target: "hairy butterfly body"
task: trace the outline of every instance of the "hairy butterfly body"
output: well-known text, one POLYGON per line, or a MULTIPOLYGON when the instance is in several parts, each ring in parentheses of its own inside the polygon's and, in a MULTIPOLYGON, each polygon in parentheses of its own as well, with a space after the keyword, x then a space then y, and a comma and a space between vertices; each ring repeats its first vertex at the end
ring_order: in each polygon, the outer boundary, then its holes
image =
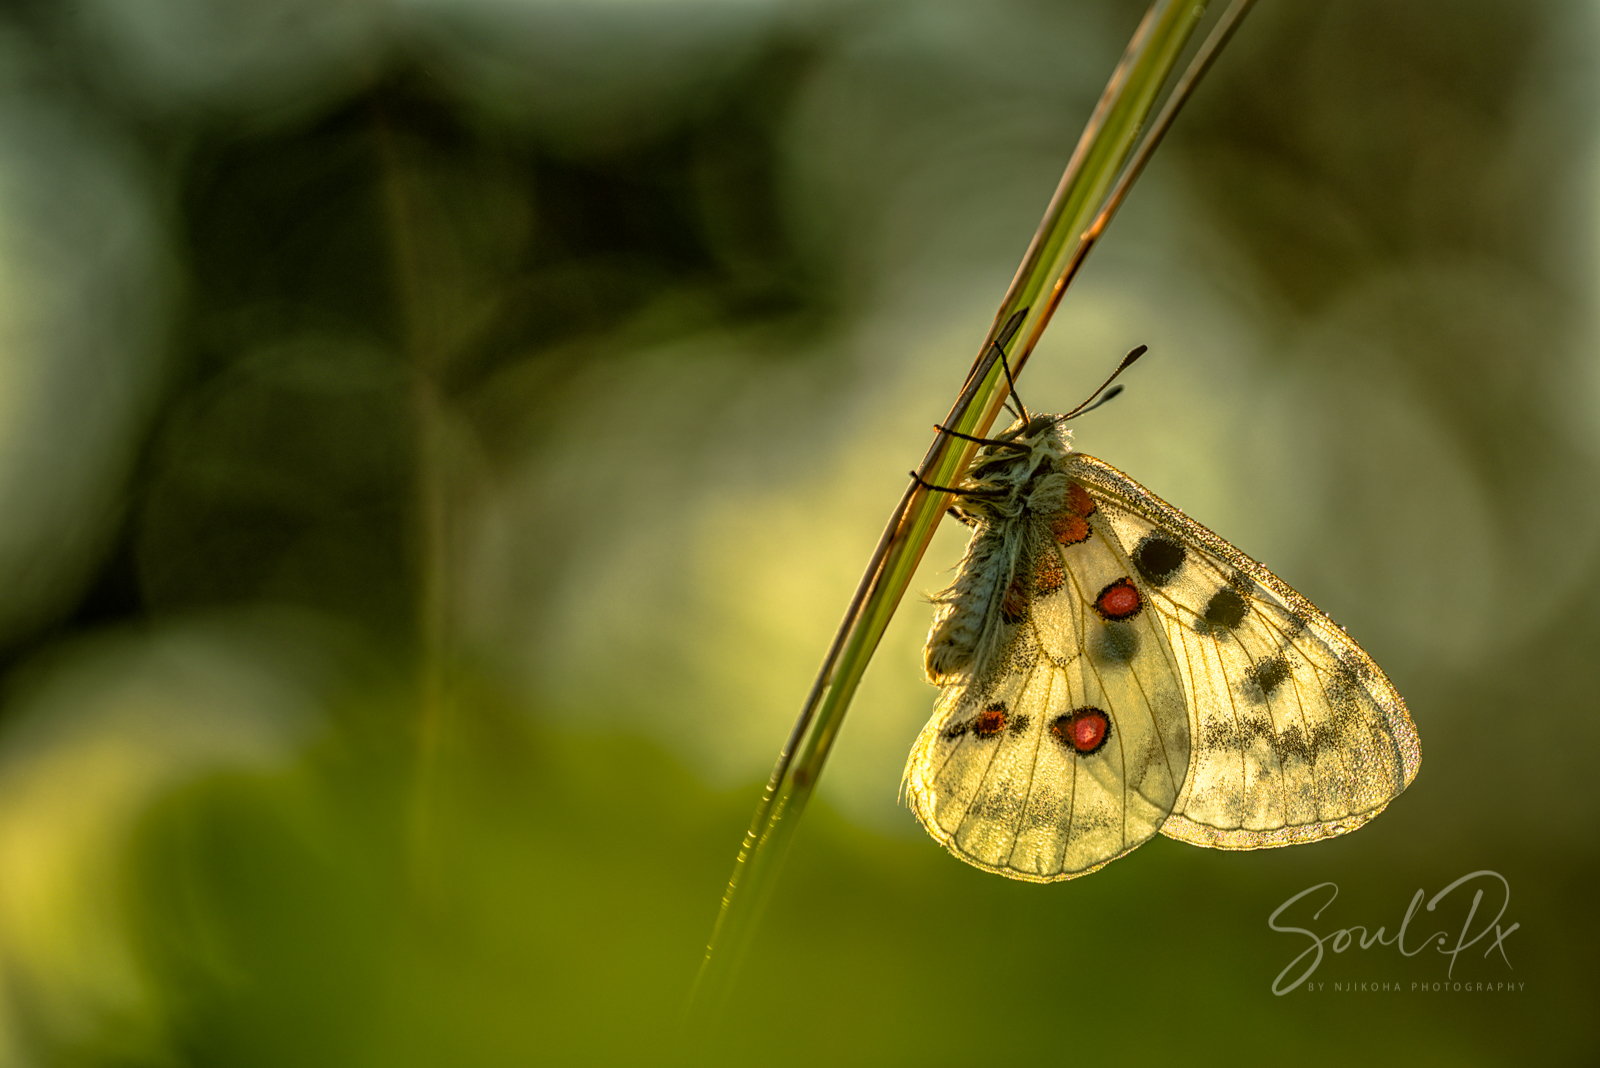
POLYGON ((958 495, 957 513, 974 531, 951 586, 940 593, 925 652, 926 674, 944 690, 911 753, 905 780, 912 809, 931 834, 969 864, 1016 878, 1044 882, 1088 874, 1160 833, 1194 844, 1244 849, 1308 842, 1353 830, 1374 816, 1412 781, 1421 759, 1418 738, 1403 702, 1380 670, 1338 626, 1261 565, 1098 459, 1073 452, 1061 415, 1020 420, 980 448, 958 495))

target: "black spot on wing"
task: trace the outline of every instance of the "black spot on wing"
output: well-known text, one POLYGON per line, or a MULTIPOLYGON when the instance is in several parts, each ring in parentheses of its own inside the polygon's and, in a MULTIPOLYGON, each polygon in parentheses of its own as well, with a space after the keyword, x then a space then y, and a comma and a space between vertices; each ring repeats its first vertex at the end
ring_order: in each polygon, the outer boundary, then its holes
POLYGON ((1280 757, 1284 759, 1297 759, 1306 763, 1312 763, 1314 754, 1313 745, 1298 724, 1291 724, 1278 736, 1277 743, 1280 757))
POLYGON ((1289 678, 1291 673, 1290 668, 1284 657, 1276 656, 1260 660, 1248 670, 1245 691, 1246 695, 1259 700, 1264 700, 1289 678))
MULTIPOLYGON (((1341 727, 1337 721, 1325 719, 1311 721, 1308 728, 1305 720, 1295 716, 1277 730, 1271 718, 1255 715, 1234 715, 1209 719, 1204 722, 1201 733, 1203 747, 1208 751, 1233 754, 1244 752, 1261 743, 1281 762, 1297 760, 1312 764, 1322 752, 1343 750, 1341 727)), ((1264 764, 1257 764, 1256 773, 1264 778, 1274 769, 1264 764)))
POLYGON ((1245 748, 1258 739, 1266 740, 1270 744, 1276 740, 1271 720, 1261 716, 1229 716, 1216 718, 1207 722, 1202 730, 1203 744, 1209 750, 1235 753, 1245 748))
POLYGON ((1097 628, 1091 626, 1088 638, 1088 650, 1091 660, 1098 665, 1105 667, 1126 665, 1137 655, 1140 645, 1140 637, 1138 632, 1130 623, 1108 622, 1097 628))
POLYGON ((1235 628, 1246 619, 1247 607, 1245 600, 1233 588, 1225 587, 1216 591, 1207 603, 1202 613, 1202 620, 1213 627, 1235 628))
POLYGON ((1155 585, 1163 585, 1171 580, 1184 563, 1187 554, 1183 546, 1169 536, 1159 531, 1151 531, 1136 545, 1131 556, 1132 562, 1145 579, 1155 585))
POLYGON ((1275 739, 1280 758, 1286 760, 1295 758, 1311 764, 1322 750, 1338 747, 1340 742, 1339 732, 1331 724, 1319 721, 1313 724, 1309 732, 1305 731, 1299 723, 1290 723, 1275 739))
POLYGON ((1030 725, 1031 721, 1031 717, 1026 715, 1018 715, 1011 718, 1008 728, 1007 728, 1012 735, 1020 735, 1026 731, 1030 725))
POLYGON ((1361 714, 1365 692, 1357 672, 1349 663, 1341 660, 1332 678, 1324 687, 1325 696, 1334 714, 1334 720, 1338 723, 1347 723, 1361 714))
POLYGON ((1226 579, 1228 586, 1243 596, 1248 597, 1258 596, 1259 585, 1248 575, 1240 569, 1234 568, 1229 574, 1226 579))

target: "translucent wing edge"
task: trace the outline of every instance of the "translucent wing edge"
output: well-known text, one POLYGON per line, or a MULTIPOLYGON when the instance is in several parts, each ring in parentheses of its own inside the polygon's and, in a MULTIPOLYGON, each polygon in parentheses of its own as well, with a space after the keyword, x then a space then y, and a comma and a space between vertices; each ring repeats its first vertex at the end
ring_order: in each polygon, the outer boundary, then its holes
MULTIPOLYGON (((949 700, 943 697, 936 706, 935 714, 919 734, 909 758, 902 782, 902 790, 914 815, 929 835, 955 857, 981 870, 1020 881, 1043 884, 1070 880, 1097 872, 1108 864, 1127 855, 1149 840, 1143 840, 1089 867, 1080 870, 1041 874, 989 863, 961 849, 955 840, 955 832, 944 830, 934 819, 936 788, 931 779, 933 746, 944 727, 949 700)), ((948 691, 964 689, 964 685, 947 687, 947 695, 953 697, 948 691)))
POLYGON ((1373 809, 1335 821, 1289 826, 1270 831, 1254 831, 1243 829, 1224 830, 1197 823, 1177 814, 1171 815, 1161 829, 1162 835, 1193 845, 1228 850, 1262 849, 1314 842, 1346 834, 1359 828, 1382 812, 1390 801, 1386 801, 1373 809))

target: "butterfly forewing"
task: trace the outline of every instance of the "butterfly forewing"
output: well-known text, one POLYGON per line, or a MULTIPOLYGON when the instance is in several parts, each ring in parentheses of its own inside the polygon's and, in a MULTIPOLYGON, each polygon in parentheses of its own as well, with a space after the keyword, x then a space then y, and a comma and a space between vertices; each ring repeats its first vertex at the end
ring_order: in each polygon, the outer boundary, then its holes
POLYGON ((1120 547, 1154 609, 1176 658, 1194 738, 1188 778, 1162 833, 1196 844, 1228 848, 1255 848, 1316 840, 1353 829, 1375 815, 1412 780, 1421 758, 1417 735, 1402 702, 1380 670, 1333 622, 1257 563, 1114 469, 1095 459, 1077 453, 1065 459, 1066 468, 1097 502, 1097 522, 1120 547))

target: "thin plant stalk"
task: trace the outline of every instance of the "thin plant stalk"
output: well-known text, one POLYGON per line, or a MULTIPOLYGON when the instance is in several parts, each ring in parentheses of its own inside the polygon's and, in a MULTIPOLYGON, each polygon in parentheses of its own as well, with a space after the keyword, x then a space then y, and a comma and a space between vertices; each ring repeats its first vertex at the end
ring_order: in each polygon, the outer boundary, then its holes
MULTIPOLYGON (((1206 0, 1155 0, 1141 22, 1086 127, 962 389, 942 426, 960 434, 981 437, 993 423, 1010 391, 1000 358, 1002 343, 1013 374, 1025 363, 1069 282, 1118 207, 1174 115, 1253 0, 1235 0, 1141 142, 1147 118, 1205 10, 1206 0)), ((694 1014, 716 1011, 728 996, 804 807, 810 797, 854 692, 947 506, 949 495, 928 487, 955 485, 970 461, 977 444, 940 431, 892 513, 769 781, 743 840, 689 1003, 694 1014)))

